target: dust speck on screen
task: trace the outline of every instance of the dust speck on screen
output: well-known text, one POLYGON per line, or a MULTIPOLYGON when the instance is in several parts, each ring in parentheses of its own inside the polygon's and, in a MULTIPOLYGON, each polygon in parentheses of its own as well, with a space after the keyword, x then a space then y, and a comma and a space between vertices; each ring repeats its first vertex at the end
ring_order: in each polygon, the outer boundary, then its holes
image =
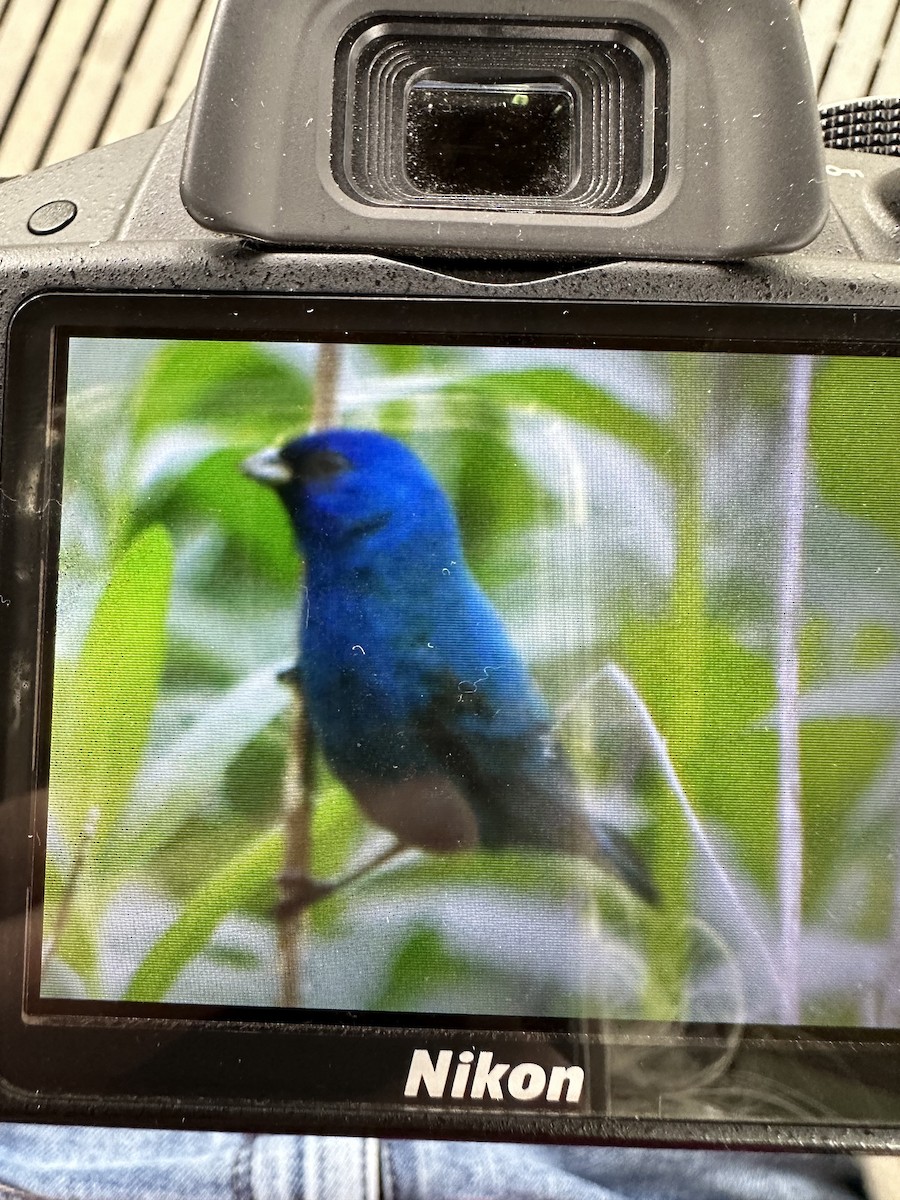
POLYGON ((273 1007, 551 1019, 626 1019, 831 1026, 900 1026, 900 827, 900 502, 898 490, 900 363, 890 359, 768 354, 229 342, 79 337, 70 339, 54 664, 41 998, 88 1002, 273 1007))

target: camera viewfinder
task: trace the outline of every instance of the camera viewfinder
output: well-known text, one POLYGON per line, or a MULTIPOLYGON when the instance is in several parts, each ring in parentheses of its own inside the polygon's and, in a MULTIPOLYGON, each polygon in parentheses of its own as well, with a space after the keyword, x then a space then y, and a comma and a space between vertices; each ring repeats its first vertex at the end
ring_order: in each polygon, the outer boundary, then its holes
POLYGON ((563 83, 504 82, 500 83, 448 82, 422 78, 410 88, 407 104, 405 169, 410 182, 426 196, 558 197, 563 195, 575 184, 580 158, 575 138, 577 105, 574 93, 563 83))
POLYGON ((436 19, 415 22, 383 21, 352 29, 344 38, 337 59, 332 170, 344 191, 370 205, 558 213, 629 213, 648 204, 664 183, 668 108, 668 71, 666 57, 648 31, 621 27, 511 25, 505 22, 444 22, 436 19))

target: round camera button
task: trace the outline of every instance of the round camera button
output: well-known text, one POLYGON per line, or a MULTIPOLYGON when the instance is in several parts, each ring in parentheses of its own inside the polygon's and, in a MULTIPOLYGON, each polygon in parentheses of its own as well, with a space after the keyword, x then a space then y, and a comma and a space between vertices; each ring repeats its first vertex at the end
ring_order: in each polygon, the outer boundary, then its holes
POLYGON ((69 200, 56 200, 42 205, 31 214, 27 224, 28 230, 35 235, 46 235, 58 232, 65 228, 75 219, 78 210, 76 204, 69 200))

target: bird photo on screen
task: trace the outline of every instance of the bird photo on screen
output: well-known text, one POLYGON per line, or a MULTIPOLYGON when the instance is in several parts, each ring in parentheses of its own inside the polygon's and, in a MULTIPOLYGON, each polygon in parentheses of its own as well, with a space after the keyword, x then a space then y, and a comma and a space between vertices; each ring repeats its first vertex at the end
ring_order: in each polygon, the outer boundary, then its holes
POLYGON ((411 449, 393 438, 371 431, 335 429, 305 436, 253 456, 243 466, 249 476, 274 488, 289 515, 306 568, 300 615, 298 678, 315 738, 329 767, 372 822, 393 834, 401 845, 440 855, 479 847, 491 850, 521 848, 576 857, 604 867, 648 903, 657 902, 656 888, 637 852, 622 832, 592 816, 580 801, 577 780, 553 729, 553 716, 500 618, 465 563, 457 519, 441 486, 411 449))

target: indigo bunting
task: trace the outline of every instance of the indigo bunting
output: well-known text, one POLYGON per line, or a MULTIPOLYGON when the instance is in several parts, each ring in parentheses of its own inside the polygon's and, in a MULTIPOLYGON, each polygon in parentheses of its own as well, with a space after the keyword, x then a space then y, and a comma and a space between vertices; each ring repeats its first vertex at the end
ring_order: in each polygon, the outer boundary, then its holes
POLYGON ((648 903, 656 903, 657 891, 638 855, 622 832, 590 817, 579 801, 576 779, 553 729, 552 715, 498 614, 467 568, 454 511, 439 484, 409 447, 380 433, 346 429, 316 433, 255 455, 245 463, 246 474, 274 488, 288 511, 306 567, 298 674, 312 727, 331 771, 342 781, 367 817, 396 836, 401 844, 440 854, 479 846, 491 849, 523 847, 581 857, 607 867, 648 903))

